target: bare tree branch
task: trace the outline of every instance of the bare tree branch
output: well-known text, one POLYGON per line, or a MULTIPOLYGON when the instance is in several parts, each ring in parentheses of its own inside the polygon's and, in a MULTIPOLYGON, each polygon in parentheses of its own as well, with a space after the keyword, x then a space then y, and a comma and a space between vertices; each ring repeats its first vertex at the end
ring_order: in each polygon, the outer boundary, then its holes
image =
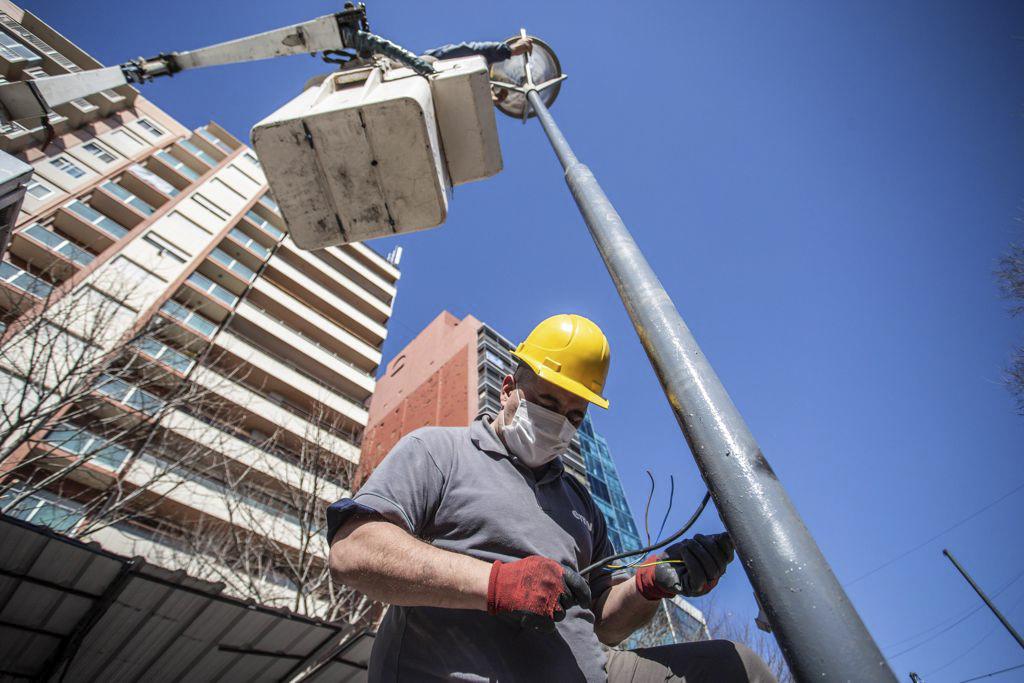
MULTIPOLYGON (((1011 315, 1016 316, 1024 314, 1024 243, 1011 244, 1008 252, 1000 260, 996 275, 1003 296, 1011 302, 1011 315)), ((1017 401, 1018 413, 1024 416, 1024 346, 1019 346, 1014 350, 1009 366, 1004 373, 1004 380, 1017 401)))

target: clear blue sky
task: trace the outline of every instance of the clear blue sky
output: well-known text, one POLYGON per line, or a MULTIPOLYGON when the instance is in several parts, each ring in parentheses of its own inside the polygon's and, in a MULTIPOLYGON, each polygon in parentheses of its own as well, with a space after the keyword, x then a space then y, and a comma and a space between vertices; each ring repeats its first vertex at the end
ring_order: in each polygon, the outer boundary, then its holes
MULTIPOLYGON (((992 276, 999 254, 1019 238, 1024 174, 1024 6, 1020 3, 608 3, 370 2, 371 28, 415 50, 462 39, 502 39, 524 26, 556 47, 569 78, 553 111, 580 157, 594 169, 713 363, 842 582, 850 581, 941 531, 1024 482, 1024 424, 999 378, 1014 344, 1024 340, 1024 325, 1009 318, 992 276)), ((674 473, 678 495, 669 527, 685 518, 702 495, 702 483, 651 369, 567 192, 539 125, 499 120, 506 169, 493 180, 457 188, 446 227, 371 246, 404 245, 403 276, 384 357, 388 359, 442 309, 478 316, 516 341, 543 317, 560 312, 579 312, 602 324, 612 343, 611 410, 594 415, 611 446, 634 510, 642 513, 648 467, 664 482, 674 473)), ((991 593, 1024 571, 1024 491, 1019 491, 948 534, 850 587, 850 597, 889 656, 924 638, 900 641, 954 618, 979 603, 939 552, 947 544, 991 593)), ((336 11, 341 2, 177 2, 172 10, 154 5, 47 1, 25 3, 104 63, 207 44, 336 11)), ((144 87, 145 95, 190 127, 215 119, 244 140, 251 125, 292 97, 323 64, 305 56, 186 74, 144 87)), ((902 680, 911 669, 934 681, 954 681, 1023 662, 1019 647, 981 610, 926 644, 891 661, 902 680)), ((747 619, 756 612, 750 588, 737 562, 718 589, 719 603, 747 619)), ((1011 620, 1024 629, 1024 579, 996 598, 1011 620)), ((701 532, 721 529, 713 511, 698 524, 701 532)))

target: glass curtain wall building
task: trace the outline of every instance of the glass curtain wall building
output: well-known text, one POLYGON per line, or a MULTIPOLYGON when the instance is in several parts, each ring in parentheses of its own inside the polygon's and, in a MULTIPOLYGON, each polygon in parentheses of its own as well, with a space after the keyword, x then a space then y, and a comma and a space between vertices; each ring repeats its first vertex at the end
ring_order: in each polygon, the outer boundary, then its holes
POLYGON ((594 431, 590 414, 588 413, 577 433, 581 453, 584 459, 587 477, 594 500, 601 510, 607 522, 609 538, 617 552, 640 547, 642 543, 632 514, 624 494, 619 476, 605 439, 594 431))

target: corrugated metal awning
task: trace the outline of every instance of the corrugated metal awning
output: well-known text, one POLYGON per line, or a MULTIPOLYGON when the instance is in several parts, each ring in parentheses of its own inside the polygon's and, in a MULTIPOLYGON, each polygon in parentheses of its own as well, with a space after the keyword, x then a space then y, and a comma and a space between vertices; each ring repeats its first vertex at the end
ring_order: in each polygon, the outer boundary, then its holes
POLYGON ((97 681, 286 681, 303 671, 316 670, 307 680, 364 681, 373 635, 365 632, 339 645, 350 634, 346 625, 329 623, 222 595, 222 586, 146 564, 143 559, 121 557, 37 526, 0 514, 0 681, 30 680, 97 681))

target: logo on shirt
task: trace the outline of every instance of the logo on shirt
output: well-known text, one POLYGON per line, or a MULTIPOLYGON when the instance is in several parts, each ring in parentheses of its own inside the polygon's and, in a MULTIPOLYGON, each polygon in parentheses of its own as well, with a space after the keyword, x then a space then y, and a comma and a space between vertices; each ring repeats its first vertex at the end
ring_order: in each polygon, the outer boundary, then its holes
POLYGON ((585 517, 579 512, 576 510, 572 510, 572 515, 584 524, 587 528, 589 532, 593 533, 593 526, 592 522, 585 517))

